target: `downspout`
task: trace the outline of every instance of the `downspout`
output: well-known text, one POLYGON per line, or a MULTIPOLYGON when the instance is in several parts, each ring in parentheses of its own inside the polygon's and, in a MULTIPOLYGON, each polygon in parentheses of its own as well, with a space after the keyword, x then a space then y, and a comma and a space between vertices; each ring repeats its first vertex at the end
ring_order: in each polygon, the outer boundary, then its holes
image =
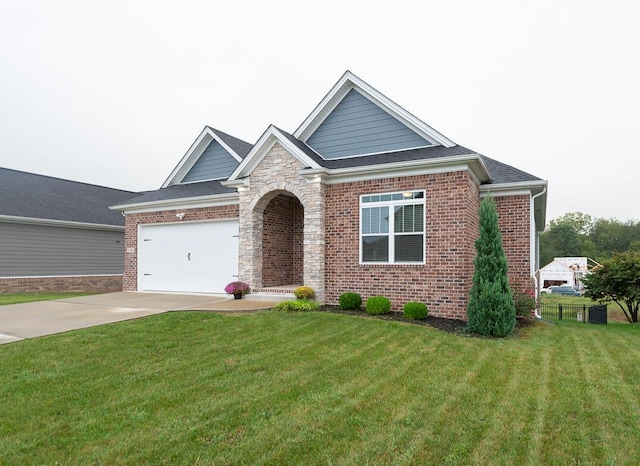
MULTIPOLYGON (((535 225, 535 213, 534 206, 536 198, 545 194, 547 190, 546 185, 541 192, 531 197, 530 206, 531 235, 530 242, 530 273, 532 278, 534 278, 535 286, 536 303, 539 303, 540 291, 540 284, 535 278, 535 271, 534 269, 536 257, 539 257, 539 242, 536 241, 537 233, 535 225)), ((537 319, 542 319, 537 306, 534 312, 537 319)))

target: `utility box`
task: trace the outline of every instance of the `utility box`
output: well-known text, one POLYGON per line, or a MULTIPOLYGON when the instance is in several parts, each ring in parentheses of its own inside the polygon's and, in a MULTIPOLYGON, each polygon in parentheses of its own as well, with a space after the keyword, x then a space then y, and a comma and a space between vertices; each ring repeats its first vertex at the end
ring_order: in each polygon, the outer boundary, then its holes
POLYGON ((607 324, 607 305, 598 305, 596 306, 590 306, 589 308, 588 319, 589 323, 607 324))

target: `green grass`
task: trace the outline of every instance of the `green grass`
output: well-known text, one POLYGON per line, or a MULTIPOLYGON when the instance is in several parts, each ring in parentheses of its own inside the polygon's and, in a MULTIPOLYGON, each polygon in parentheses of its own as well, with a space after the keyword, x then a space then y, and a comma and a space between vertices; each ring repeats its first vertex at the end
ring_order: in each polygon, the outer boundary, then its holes
POLYGON ((29 302, 58 299, 90 295, 96 293, 76 292, 42 292, 40 293, 26 293, 4 294, 0 294, 0 305, 16 304, 29 302))
POLYGON ((538 324, 519 337, 500 340, 463 337, 403 323, 324 313, 295 314, 268 312, 236 316, 197 312, 171 313, 0 346, 2 381, 0 388, 0 452, 1 464, 399 464, 636 464, 640 449, 637 439, 640 411, 637 388, 640 384, 640 326, 632 325, 538 324))

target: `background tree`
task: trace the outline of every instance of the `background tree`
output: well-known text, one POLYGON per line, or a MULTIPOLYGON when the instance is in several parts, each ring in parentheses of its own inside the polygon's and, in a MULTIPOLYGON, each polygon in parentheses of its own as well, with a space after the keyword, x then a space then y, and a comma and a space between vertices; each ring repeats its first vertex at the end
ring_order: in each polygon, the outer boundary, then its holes
POLYGON ((552 261, 555 257, 582 257, 582 241, 580 236, 572 226, 568 224, 560 223, 551 225, 548 231, 543 234, 540 239, 540 261, 541 265, 545 265, 552 261))
POLYGON ((543 266, 552 261, 554 257, 588 257, 600 262, 611 257, 614 253, 630 250, 640 250, 640 222, 633 220, 622 222, 616 219, 593 218, 589 215, 578 212, 572 212, 550 221, 549 227, 540 235, 540 265, 543 266))
POLYGON ((638 311, 640 307, 640 252, 634 251, 627 251, 615 254, 611 259, 604 262, 601 267, 595 269, 583 279, 586 289, 585 295, 595 300, 602 302, 613 301, 618 304, 625 314, 629 322, 638 322, 638 311))
POLYGON ((479 216, 480 231, 475 246, 477 254, 474 260, 474 273, 467 311, 468 317, 468 330, 489 336, 504 337, 515 329, 516 313, 513 295, 508 283, 507 270, 507 262, 498 225, 498 217, 495 203, 492 198, 487 197, 481 202, 479 216))
POLYGON ((594 224, 594 219, 590 215, 577 212, 573 212, 571 213, 567 213, 560 217, 550 222, 551 225, 558 225, 562 224, 571 226, 577 234, 587 236, 590 234, 594 224))

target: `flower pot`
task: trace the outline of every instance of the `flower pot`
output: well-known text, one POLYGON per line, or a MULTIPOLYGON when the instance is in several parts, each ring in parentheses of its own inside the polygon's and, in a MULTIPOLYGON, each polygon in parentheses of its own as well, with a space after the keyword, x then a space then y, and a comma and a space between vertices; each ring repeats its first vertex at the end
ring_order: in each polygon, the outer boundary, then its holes
POLYGON ((242 293, 236 293, 232 296, 234 296, 234 299, 242 299, 243 295, 242 293))

